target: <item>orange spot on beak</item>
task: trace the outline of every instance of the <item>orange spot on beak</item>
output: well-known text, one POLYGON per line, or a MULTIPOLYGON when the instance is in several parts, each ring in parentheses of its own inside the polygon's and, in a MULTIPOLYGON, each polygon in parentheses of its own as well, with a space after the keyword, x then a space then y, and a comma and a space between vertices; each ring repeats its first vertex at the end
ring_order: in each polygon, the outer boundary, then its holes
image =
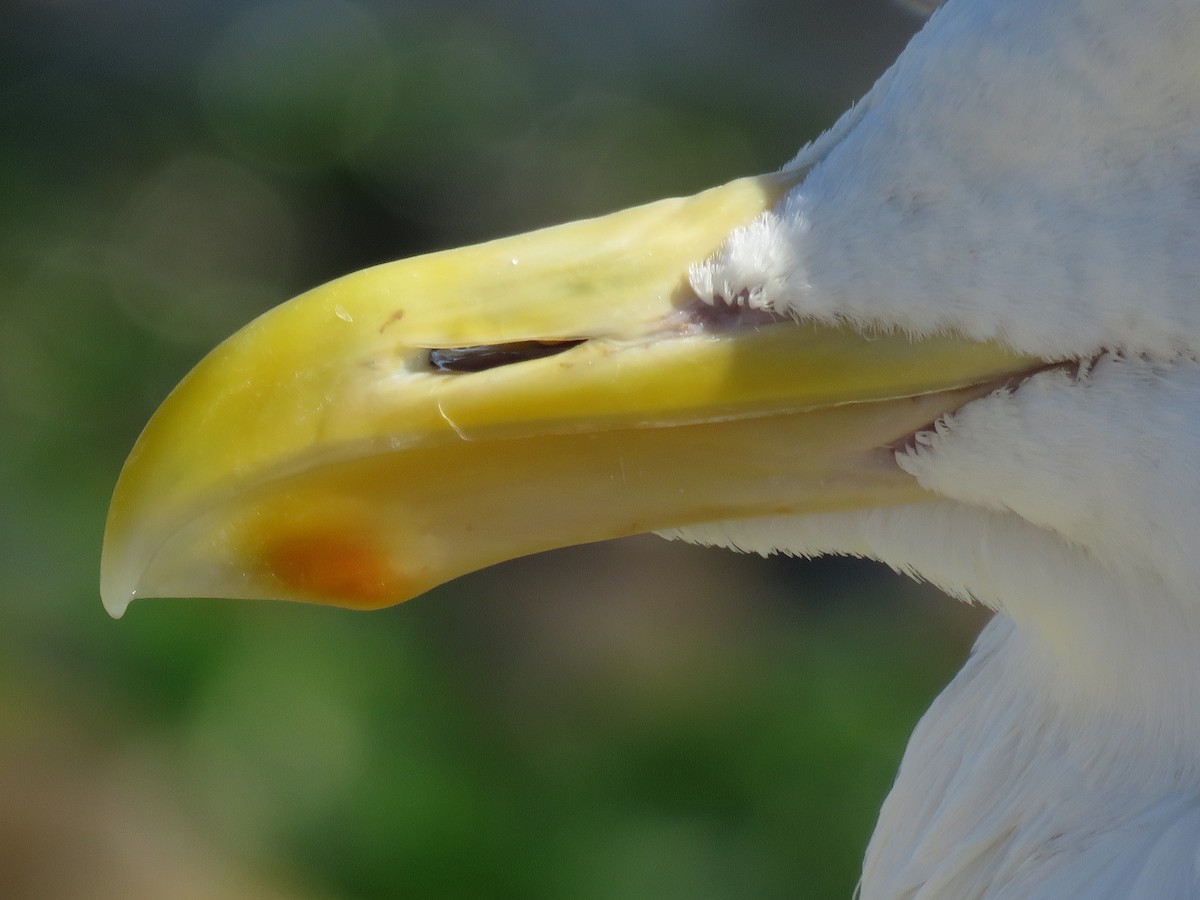
POLYGON ((262 558, 272 575, 281 583, 304 599, 352 608, 376 608, 394 603, 408 596, 386 553, 369 534, 354 526, 322 525, 292 531, 272 538, 263 549, 262 558))

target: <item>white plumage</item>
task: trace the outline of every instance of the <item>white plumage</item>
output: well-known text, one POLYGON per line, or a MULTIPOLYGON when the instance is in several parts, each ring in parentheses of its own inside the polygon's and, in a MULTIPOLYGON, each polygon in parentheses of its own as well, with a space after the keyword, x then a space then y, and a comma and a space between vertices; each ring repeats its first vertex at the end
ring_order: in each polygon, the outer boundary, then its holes
POLYGON ((938 11, 874 88, 826 134, 800 152, 787 169, 813 168, 780 209, 734 235, 720 255, 695 269, 692 280, 701 297, 731 298, 748 286, 757 304, 819 319, 928 332, 951 329, 984 340, 998 337, 1025 351, 1049 358, 1085 357, 1106 346, 1169 357, 1193 349, 1200 334, 1200 306, 1193 302, 1200 277, 1200 68, 1200 10, 1192 0, 954 0, 938 11))
POLYGON ((804 317, 927 334, 952 330, 1067 363, 971 404, 899 453, 901 465, 945 500, 924 506, 720 524, 672 533, 684 539, 762 552, 851 554, 874 558, 997 611, 966 667, 930 709, 914 734, 868 850, 861 887, 863 898, 1200 897, 1200 386, 1200 2, 1186 0, 949 0, 868 95, 790 165, 813 168, 780 208, 734 234, 716 257, 692 269, 693 286, 712 302, 747 302, 804 317))

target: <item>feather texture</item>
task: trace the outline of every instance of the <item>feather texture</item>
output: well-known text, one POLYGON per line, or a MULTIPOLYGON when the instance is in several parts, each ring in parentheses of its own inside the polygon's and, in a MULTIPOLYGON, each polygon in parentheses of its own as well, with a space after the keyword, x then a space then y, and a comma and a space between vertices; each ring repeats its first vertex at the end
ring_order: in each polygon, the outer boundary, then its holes
POLYGON ((919 335, 947 332, 1000 341, 1050 360, 1074 360, 969 404, 899 450, 896 461, 941 501, 913 507, 722 523, 680 530, 668 536, 762 553, 848 554, 872 558, 997 612, 966 666, 916 728, 868 851, 861 886, 863 898, 1200 897, 1200 362, 1200 4, 1190 0, 949 0, 868 95, 790 164, 809 173, 777 209, 734 233, 717 255, 692 268, 692 284, 703 299, 919 335))
POLYGON ((753 304, 800 316, 924 334, 950 330, 981 339, 997 339, 1049 359, 1090 356, 1101 348, 1117 348, 1169 358, 1200 346, 1200 305, 1194 302, 1200 275, 1200 18, 1200 5, 1191 0, 953 0, 937 12, 873 89, 824 136, 802 151, 788 168, 812 167, 806 179, 778 209, 732 235, 721 253, 693 268, 692 283, 700 297, 723 303, 748 296, 753 304))

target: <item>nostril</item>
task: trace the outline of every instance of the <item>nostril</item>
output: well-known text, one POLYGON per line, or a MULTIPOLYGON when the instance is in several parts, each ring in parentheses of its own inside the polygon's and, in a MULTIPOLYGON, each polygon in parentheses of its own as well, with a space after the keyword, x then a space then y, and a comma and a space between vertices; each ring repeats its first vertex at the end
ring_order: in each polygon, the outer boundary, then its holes
POLYGON ((586 339, 570 339, 547 341, 537 340, 454 348, 436 348, 428 350, 428 362, 431 369, 446 373, 472 373, 556 355, 582 343, 586 339))

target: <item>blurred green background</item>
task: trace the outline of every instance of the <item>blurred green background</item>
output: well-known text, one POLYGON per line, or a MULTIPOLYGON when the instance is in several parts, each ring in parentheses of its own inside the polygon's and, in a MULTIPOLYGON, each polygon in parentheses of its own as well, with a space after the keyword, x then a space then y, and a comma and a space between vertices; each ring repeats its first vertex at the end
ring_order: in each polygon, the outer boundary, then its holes
POLYGON ((108 494, 140 427, 172 386, 207 349, 267 306, 359 266, 616 208, 780 166, 871 84, 921 22, 886 0, 716 0, 448 2, 179 0, 9 0, 0 14, 0 821, 0 896, 7 898, 343 897, 713 898, 850 896, 873 820, 915 719, 962 660, 980 617, 872 566, 846 561, 759 560, 642 538, 522 560, 462 580, 399 608, 368 614, 278 604, 168 601, 135 606, 121 623, 107 619, 97 597, 98 558, 108 494))

